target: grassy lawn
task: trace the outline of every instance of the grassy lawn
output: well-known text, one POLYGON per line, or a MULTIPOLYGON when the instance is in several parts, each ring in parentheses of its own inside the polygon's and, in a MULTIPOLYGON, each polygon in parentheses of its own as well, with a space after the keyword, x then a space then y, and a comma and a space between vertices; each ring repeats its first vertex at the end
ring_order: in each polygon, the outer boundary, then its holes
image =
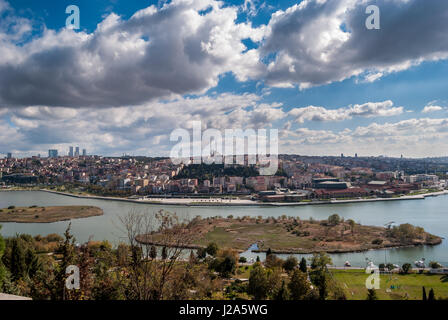
MULTIPOLYGON (((403 299, 418 300, 422 300, 422 286, 425 286, 427 294, 432 287, 435 293, 436 298, 448 298, 448 283, 441 282, 441 275, 417 274, 402 275, 396 274, 390 275, 380 275, 380 289, 376 291, 378 298, 382 300, 399 300, 403 299), (394 285, 394 289, 390 288, 394 285)), ((365 282, 368 276, 363 270, 331 270, 334 277, 342 286, 345 290, 348 299, 361 300, 366 299, 367 294, 367 290, 365 286, 365 282)))

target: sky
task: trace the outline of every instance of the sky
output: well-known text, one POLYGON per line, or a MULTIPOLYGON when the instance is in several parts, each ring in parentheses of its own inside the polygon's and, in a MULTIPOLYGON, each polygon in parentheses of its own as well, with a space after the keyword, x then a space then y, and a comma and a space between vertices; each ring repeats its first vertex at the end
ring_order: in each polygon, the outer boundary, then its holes
POLYGON ((194 121, 200 121, 203 129, 255 129, 279 129, 279 153, 310 155, 338 155, 427 157, 448 155, 448 0, 339 0, 266 1, 258 0, 232 1, 197 0, 150 1, 136 0, 72 0, 66 1, 0 0, 0 157, 10 152, 17 157, 47 154, 48 149, 57 149, 60 155, 68 154, 69 146, 79 146, 90 154, 117 156, 124 154, 150 156, 168 156, 176 142, 170 141, 170 134, 177 128, 192 129, 194 121), (75 4, 80 10, 80 28, 76 30, 66 27, 66 7, 75 4), (379 9, 379 29, 368 29, 366 8, 374 3, 379 9))

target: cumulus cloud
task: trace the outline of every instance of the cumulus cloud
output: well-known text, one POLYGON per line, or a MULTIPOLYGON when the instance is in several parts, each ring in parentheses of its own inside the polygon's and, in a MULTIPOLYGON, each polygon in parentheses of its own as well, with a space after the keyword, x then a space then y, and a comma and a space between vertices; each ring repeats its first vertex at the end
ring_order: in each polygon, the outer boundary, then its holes
POLYGON ((194 98, 180 98, 163 102, 150 102, 137 106, 106 108, 52 108, 45 106, 3 109, 0 119, 2 129, 3 145, 0 144, 0 153, 12 152, 23 155, 42 153, 49 149, 57 149, 64 155, 70 145, 80 145, 92 153, 110 155, 120 155, 124 152, 131 154, 148 155, 168 155, 172 144, 169 140, 169 136, 172 130, 179 128, 191 129, 194 121, 201 121, 203 129, 212 128, 223 131, 227 129, 249 129, 270 128, 276 119, 281 119, 286 116, 281 104, 275 103, 270 104, 262 103, 259 96, 252 94, 245 94, 239 95, 224 93, 213 97, 205 96, 194 98), (6 139, 7 134, 12 137, 6 139), (21 143, 16 143, 19 138, 21 143))
POLYGON ((403 113, 403 107, 395 107, 392 101, 388 100, 383 102, 370 102, 362 104, 357 104, 347 107, 335 109, 328 109, 324 107, 309 106, 302 108, 295 108, 289 111, 289 115, 295 117, 295 121, 299 123, 303 123, 306 121, 340 121, 350 119, 355 116, 366 117, 385 117, 399 115, 403 113))
POLYGON ((430 113, 440 111, 444 109, 444 108, 440 106, 428 105, 427 106, 426 105, 422 111, 422 113, 430 113))
POLYGON ((445 40, 448 29, 446 18, 448 11, 448 2, 436 0, 367 0, 363 1, 349 0, 304 0, 299 4, 273 14, 268 26, 265 43, 261 49, 263 56, 275 56, 268 65, 266 76, 267 82, 272 85, 281 87, 297 85, 303 88, 325 84, 350 78, 354 76, 365 76, 365 81, 370 82, 377 80, 385 74, 406 69, 422 62, 448 58, 448 44, 445 40), (365 26, 366 15, 365 10, 369 4, 377 5, 381 12, 381 30, 368 30, 365 26))
POLYGON ((287 149, 290 153, 294 153, 316 155, 339 155, 340 153, 351 154, 357 153, 360 155, 374 155, 385 154, 393 156, 399 156, 403 154, 410 157, 441 156, 440 150, 446 150, 448 134, 448 118, 436 119, 422 118, 424 119, 411 119, 390 123, 379 124, 373 123, 366 126, 360 126, 352 130, 346 129, 340 131, 326 130, 316 130, 305 128, 301 128, 294 130, 285 130, 283 137, 280 141, 282 145, 280 149, 284 150, 287 149))
MULTIPOLYGON (((188 0, 175 0, 158 9, 154 6, 138 11, 127 21, 113 13, 104 19, 93 33, 80 32, 64 29, 60 31, 45 29, 43 34, 21 45, 14 38, 26 31, 19 28, 8 35, 0 30, 0 100, 0 105, 11 107, 17 106, 96 107, 106 107, 136 105, 160 98, 171 98, 177 95, 203 92, 217 84, 219 75, 232 71, 239 81, 244 81, 259 74, 261 65, 257 50, 248 50, 241 40, 249 38, 256 42, 262 39, 263 27, 253 29, 249 23, 236 23, 238 7, 225 6, 220 2, 209 0, 192 1, 188 0)), ((3 30, 19 23, 20 18, 9 15, 9 21, 3 30)))

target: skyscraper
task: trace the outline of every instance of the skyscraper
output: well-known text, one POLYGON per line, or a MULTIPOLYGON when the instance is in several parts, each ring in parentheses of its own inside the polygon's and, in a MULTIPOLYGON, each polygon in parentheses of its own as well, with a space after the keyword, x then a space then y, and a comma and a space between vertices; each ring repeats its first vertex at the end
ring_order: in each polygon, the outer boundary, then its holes
POLYGON ((86 149, 83 149, 82 155, 85 156, 87 156, 87 152, 86 149))
POLYGON ((48 157, 51 158, 57 158, 58 156, 58 151, 54 149, 50 149, 48 152, 48 157))
POLYGON ((69 149, 69 157, 73 157, 74 155, 74 150, 73 146, 70 146, 69 149))
POLYGON ((7 158, 10 159, 12 158, 12 153, 7 153, 7 158))
POLYGON ((75 155, 76 157, 80 155, 79 149, 80 150, 79 146, 77 147, 76 147, 75 151, 75 155))

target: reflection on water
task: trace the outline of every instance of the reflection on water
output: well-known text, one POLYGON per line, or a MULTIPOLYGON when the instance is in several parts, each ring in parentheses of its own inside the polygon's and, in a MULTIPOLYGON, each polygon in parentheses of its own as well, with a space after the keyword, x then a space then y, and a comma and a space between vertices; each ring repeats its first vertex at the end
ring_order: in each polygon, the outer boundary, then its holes
MULTIPOLYGON (((330 215, 336 213, 346 219, 352 219, 361 224, 383 226, 387 223, 393 221, 397 224, 408 223, 423 227, 428 232, 447 238, 448 234, 448 195, 421 200, 361 203, 292 207, 191 207, 154 205, 90 199, 82 199, 35 191, 19 191, 15 192, 0 192, 0 209, 12 205, 19 206, 82 205, 98 206, 104 210, 104 216, 72 220, 72 231, 78 242, 87 241, 92 235, 95 240, 108 240, 115 244, 125 240, 125 235, 120 226, 119 218, 132 210, 151 213, 163 209, 176 213, 182 218, 192 218, 198 215, 204 217, 221 216, 225 217, 231 215, 235 217, 244 216, 263 217, 287 215, 307 219, 311 217, 318 220, 325 219, 330 215)), ((354 266, 365 266, 367 258, 378 264, 383 262, 401 264, 426 258, 427 261, 434 260, 448 266, 448 247, 445 240, 441 245, 430 247, 419 247, 370 251, 358 253, 331 254, 334 264, 342 266, 346 260, 354 266)), ((69 222, 58 222, 49 224, 30 224, 4 223, 1 232, 3 236, 12 236, 18 233, 27 233, 33 235, 55 233, 63 234, 69 222)), ((246 252, 245 257, 254 258, 258 255, 264 260, 264 254, 258 253, 246 252)), ((301 257, 310 255, 297 255, 301 257)))

